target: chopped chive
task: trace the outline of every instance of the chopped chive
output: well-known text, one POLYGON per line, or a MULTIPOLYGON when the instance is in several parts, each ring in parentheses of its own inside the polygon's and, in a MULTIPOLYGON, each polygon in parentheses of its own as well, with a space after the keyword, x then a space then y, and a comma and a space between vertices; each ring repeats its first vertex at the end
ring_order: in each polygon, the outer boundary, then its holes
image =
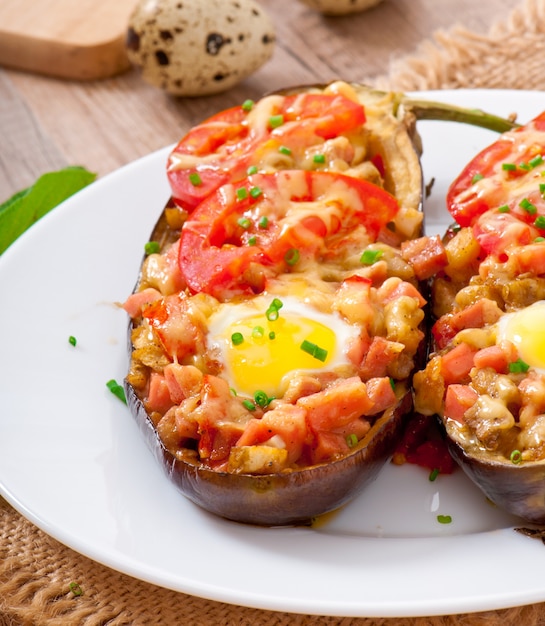
POLYGON ((325 362, 328 352, 326 349, 322 348, 315 344, 304 339, 300 346, 300 349, 309 354, 318 360, 325 362))
POLYGON ((269 321, 274 321, 278 319, 279 315, 279 311, 283 305, 282 301, 275 297, 268 308, 266 312, 266 316, 269 321))
POLYGON ((390 377, 389 380, 391 386, 394 391, 395 391, 395 383, 394 379, 390 377))
POLYGON ((68 341, 70 344, 71 345, 75 347, 77 343, 77 341, 75 337, 73 336, 69 336, 68 341))
POLYGON ((526 162, 523 162, 519 163, 519 168, 527 171, 531 169, 529 164, 525 163, 526 162))
POLYGON ((507 204, 499 207, 497 208, 498 212, 502 213, 506 213, 510 212, 510 208, 507 204))
POLYGON ((524 373, 528 371, 529 367, 530 366, 520 358, 515 361, 510 363, 508 368, 510 373, 524 373))
POLYGON ((522 453, 518 450, 513 450, 510 456, 510 460, 513 464, 517 464, 521 463, 522 459, 522 453))
POLYGON ((545 183, 540 183, 539 186, 539 190, 543 197, 543 194, 545 194, 545 183))
POLYGON ((358 443, 358 438, 356 434, 352 433, 346 436, 346 442, 349 448, 351 448, 355 447, 358 443))
POLYGON ((248 410, 250 411, 254 411, 256 410, 256 406, 255 405, 251 400, 247 399, 246 399, 242 401, 243 406, 248 410))
POLYGON ((144 247, 146 256, 147 255, 158 253, 160 250, 160 244, 156 241, 148 241, 144 247))
POLYGON ((251 165, 247 170, 247 174, 249 175, 253 175, 257 173, 258 171, 258 169, 256 165, 251 165))
POLYGON ((270 331, 268 336, 270 340, 274 340, 276 337, 276 333, 274 331, 270 331))
POLYGON ((322 164, 325 163, 325 155, 320 153, 321 154, 315 154, 313 157, 313 162, 318 164, 322 164))
POLYGON ((541 243, 545 241, 545 237, 536 237, 534 240, 535 243, 541 243))
POLYGON ((269 120, 269 124, 272 129, 276 128, 284 124, 284 116, 280 114, 279 115, 275 115, 270 117, 269 120))
POLYGON ((526 198, 524 198, 524 199, 520 201, 519 205, 523 210, 532 215, 536 213, 537 209, 534 204, 533 204, 526 198))
POLYGON ((253 328, 252 333, 252 337, 256 338, 260 338, 264 336, 265 330, 263 327, 258 325, 253 328))
POLYGON ((536 155, 536 156, 532 158, 529 162, 529 165, 533 168, 537 167, 538 166, 543 163, 543 159, 542 155, 536 155))
POLYGON ((242 228, 246 230, 250 228, 252 222, 251 221, 248 217, 242 216, 237 220, 237 224, 242 228))
POLYGON ((471 181, 472 185, 473 184, 483 179, 484 177, 484 175, 480 173, 476 173, 473 177, 471 181))
POLYGON ((242 111, 248 112, 252 110, 254 105, 255 104, 253 100, 249 99, 247 99, 242 103, 241 108, 244 110, 242 111))
POLYGON ((189 174, 189 179, 190 183, 194 186, 199 186, 202 184, 202 180, 200 176, 197 172, 194 172, 189 174))
POLYGON ((262 195, 262 191, 260 187, 255 186, 251 188, 249 192, 251 197, 255 199, 262 195))
POLYGON ((535 219, 534 224, 537 228, 544 229, 545 229, 545 217, 544 215, 540 215, 535 219))
POLYGON ((236 389, 231 387, 230 390, 231 394, 236 397, 238 394, 236 390, 236 389))
POLYGON ((246 188, 245 187, 241 187, 236 190, 237 199, 239 200, 243 200, 247 198, 248 196, 248 192, 246 188))
POLYGON ((111 379, 105 384, 108 388, 118 399, 127 404, 125 393, 123 387, 117 383, 115 379, 111 379))
POLYGON ((430 472, 429 476, 429 480, 430 482, 434 482, 438 476, 440 472, 441 471, 437 468, 435 468, 430 472))
POLYGON ((80 585, 76 582, 72 582, 68 585, 70 590, 74 596, 78 597, 83 595, 83 590, 80 585))
POLYGON ((240 345, 244 342, 244 338, 241 332, 236 332, 231 335, 231 340, 233 345, 240 345))
POLYGON ((285 262, 290 266, 294 266, 299 260, 300 259, 300 255, 299 251, 295 248, 291 248, 285 253, 284 258, 285 262))
POLYGON ((516 170, 517 167, 516 164, 512 163, 503 163, 502 165, 502 169, 506 171, 512 171, 516 170))
POLYGON ((250 237, 249 237, 248 241, 248 245, 251 246, 255 246, 257 243, 257 239, 255 235, 254 235, 250 237))
POLYGON ((368 249, 363 252, 360 258, 360 262, 365 265, 371 265, 378 261, 383 254, 383 250, 374 250, 368 249))
POLYGON ((452 521, 452 517, 449 515, 437 515, 437 521, 442 524, 450 524, 452 521))
POLYGON ((263 216, 259 219, 258 224, 259 228, 264 229, 265 229, 268 227, 269 221, 267 216, 263 216))
POLYGON ((259 390, 254 393, 254 400, 256 404, 262 408, 265 408, 269 404, 271 400, 268 396, 264 391, 259 390))
POLYGON ((285 155, 290 155, 292 154, 292 150, 288 147, 283 145, 279 147, 279 152, 285 155))

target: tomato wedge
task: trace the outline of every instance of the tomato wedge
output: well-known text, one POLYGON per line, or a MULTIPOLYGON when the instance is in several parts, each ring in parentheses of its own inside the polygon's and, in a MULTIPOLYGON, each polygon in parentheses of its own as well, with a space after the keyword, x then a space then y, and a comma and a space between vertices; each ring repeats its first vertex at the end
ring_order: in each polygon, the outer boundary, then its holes
POLYGON ((259 166, 267 153, 282 148, 296 154, 306 147, 318 144, 359 127, 365 123, 365 114, 362 105, 341 95, 305 93, 287 96, 267 96, 251 106, 242 105, 225 110, 207 119, 184 136, 170 154, 167 166, 167 174, 175 202, 189 212, 223 184, 244 178, 250 165, 259 166))
POLYGON ((336 173, 298 170, 286 170, 270 174, 258 174, 250 176, 236 184, 224 185, 199 205, 184 224, 179 247, 179 267, 191 292, 206 292, 222 300, 234 294, 255 293, 264 290, 267 277, 290 271, 297 271, 298 264, 309 258, 318 259, 327 253, 329 261, 336 247, 329 243, 363 229, 367 244, 375 241, 380 231, 395 215, 399 209, 397 201, 392 195, 372 183, 336 173))
MULTIPOLYGON (((540 198, 543 192, 539 190, 539 183, 545 181, 541 176, 545 168, 545 111, 524 126, 504 133, 497 140, 474 157, 450 186, 447 195, 447 208, 456 221, 462 226, 472 226, 478 217, 487 211, 508 205, 511 209, 531 193, 537 191, 540 198)), ((541 202, 544 206, 541 213, 545 214, 545 203, 541 202)))

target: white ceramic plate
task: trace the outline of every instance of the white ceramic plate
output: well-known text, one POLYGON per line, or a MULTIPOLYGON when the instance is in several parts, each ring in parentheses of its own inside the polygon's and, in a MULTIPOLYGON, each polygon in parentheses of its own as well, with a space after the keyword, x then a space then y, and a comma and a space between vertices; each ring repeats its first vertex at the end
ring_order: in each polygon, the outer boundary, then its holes
MULTIPOLYGON (((19 239, 0 259, 0 492, 16 509, 50 535, 79 552, 120 571, 161 586, 215 600, 266 609, 344 616, 417 616, 493 609, 545 600, 543 569, 545 546, 512 530, 520 522, 494 509, 460 472, 430 482, 426 471, 410 466, 386 466, 376 482, 358 499, 317 528, 264 529, 227 522, 203 512, 177 493, 155 462, 126 407, 107 390, 105 383, 112 378, 122 381, 127 367, 125 315, 115 304, 131 293, 147 238, 169 194, 164 169, 168 148, 138 161, 91 185, 56 209, 19 239), (452 515, 452 524, 438 524, 437 514, 452 515), (69 335, 77 337, 77 348, 68 344, 69 335)), ((449 221, 442 203, 449 182, 476 151, 494 140, 494 132, 454 124, 423 122, 419 124, 425 147, 423 163, 427 181, 435 179, 427 220, 429 232, 441 232, 449 221)), ((450 91, 425 94, 432 98, 484 109, 505 116, 516 110, 523 121, 545 109, 545 95, 534 92, 490 91, 450 91)))

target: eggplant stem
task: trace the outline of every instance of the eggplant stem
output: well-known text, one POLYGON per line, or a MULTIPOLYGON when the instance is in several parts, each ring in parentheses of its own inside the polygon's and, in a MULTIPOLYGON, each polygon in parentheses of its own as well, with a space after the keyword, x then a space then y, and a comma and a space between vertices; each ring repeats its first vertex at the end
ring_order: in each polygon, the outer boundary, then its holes
POLYGON ((426 120, 451 121, 464 123, 484 128, 501 133, 520 127, 514 120, 500 117, 478 109, 471 109, 444 103, 424 100, 413 99, 400 94, 400 103, 407 110, 413 113, 417 120, 426 120))

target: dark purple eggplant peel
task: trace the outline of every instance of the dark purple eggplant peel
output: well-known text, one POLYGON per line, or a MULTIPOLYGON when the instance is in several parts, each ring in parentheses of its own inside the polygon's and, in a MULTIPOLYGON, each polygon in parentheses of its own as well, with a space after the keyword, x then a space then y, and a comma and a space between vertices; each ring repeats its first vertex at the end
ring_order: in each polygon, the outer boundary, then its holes
MULTIPOLYGON (((317 516, 335 510, 354 498, 373 480, 393 453, 412 408, 410 379, 405 386, 397 384, 398 404, 375 418, 370 430, 344 458, 308 467, 261 475, 213 471, 200 462, 195 451, 188 449, 173 453, 166 448, 138 392, 127 376, 124 384, 129 407, 150 448, 168 477, 183 495, 202 508, 218 516, 239 522, 270 526, 305 524, 317 516)), ((409 100, 398 94, 387 94, 361 86, 351 86, 356 88, 366 109, 376 151, 382 156, 389 176, 385 188, 404 202, 422 210, 423 178, 419 160, 420 142, 415 127, 415 119, 454 119, 480 125, 490 125, 492 117, 470 111, 463 115, 457 109, 419 101, 412 107, 409 100)), ((162 245, 178 236, 170 231, 163 212, 150 238, 162 245)), ((129 327, 129 356, 133 354, 131 335, 134 326, 132 321, 129 327)), ((320 87, 290 88, 291 93, 320 87)), ((502 121, 508 128, 511 123, 502 121)), ((139 280, 134 291, 139 290, 139 280)))

